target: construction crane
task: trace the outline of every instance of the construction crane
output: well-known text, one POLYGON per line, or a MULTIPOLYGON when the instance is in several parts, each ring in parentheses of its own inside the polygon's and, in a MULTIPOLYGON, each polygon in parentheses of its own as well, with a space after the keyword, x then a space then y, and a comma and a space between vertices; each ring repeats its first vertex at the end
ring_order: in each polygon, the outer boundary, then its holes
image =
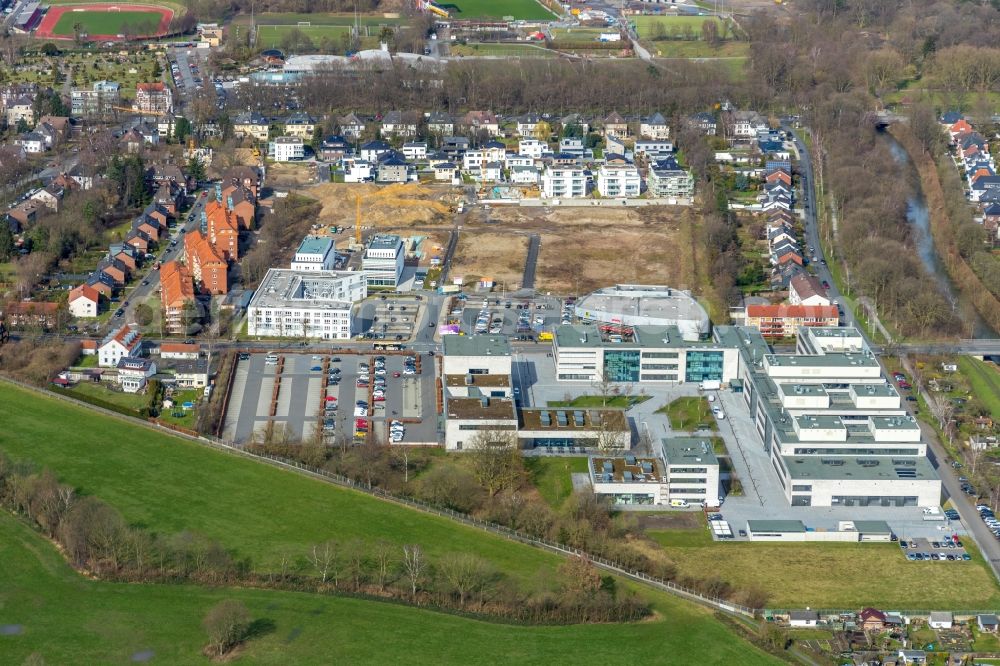
POLYGON ((440 214, 447 214, 453 211, 450 207, 438 201, 422 199, 416 199, 404 198, 399 195, 406 194, 416 194, 420 187, 412 184, 395 183, 370 194, 354 193, 355 205, 355 228, 354 243, 349 247, 353 250, 360 250, 364 248, 363 244, 361 206, 362 201, 376 201, 386 203, 392 206, 429 208, 440 214))

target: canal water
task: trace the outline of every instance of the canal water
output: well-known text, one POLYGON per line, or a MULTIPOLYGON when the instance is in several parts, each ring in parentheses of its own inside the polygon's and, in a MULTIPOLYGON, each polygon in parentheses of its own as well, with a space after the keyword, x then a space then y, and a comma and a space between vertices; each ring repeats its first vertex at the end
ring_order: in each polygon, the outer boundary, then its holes
POLYGON ((906 217, 913 232, 912 236, 918 256, 927 271, 932 277, 953 305, 965 319, 972 318, 972 338, 997 338, 997 333, 979 315, 972 306, 959 308, 960 299, 936 248, 930 226, 929 213, 920 183, 919 176, 904 147, 887 132, 878 133, 886 143, 892 156, 905 169, 907 181, 911 187, 911 193, 908 197, 906 217))

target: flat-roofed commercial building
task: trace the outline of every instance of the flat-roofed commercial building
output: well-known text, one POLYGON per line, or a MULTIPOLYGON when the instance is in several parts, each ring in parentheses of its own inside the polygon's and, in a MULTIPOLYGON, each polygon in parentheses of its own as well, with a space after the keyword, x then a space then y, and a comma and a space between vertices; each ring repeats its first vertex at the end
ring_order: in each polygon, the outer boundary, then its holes
POLYGON ((734 345, 711 340, 694 342, 686 341, 676 326, 567 325, 556 327, 553 337, 553 355, 556 365, 556 378, 563 381, 591 382, 606 379, 618 383, 653 382, 658 383, 678 383, 711 381, 728 382, 738 377, 738 352, 734 345))
POLYGON ((270 269, 248 305, 248 334, 252 336, 332 339, 349 340, 354 332, 353 305, 367 296, 367 283, 363 272, 345 271, 295 271, 287 269, 270 269))
POLYGON ((624 451, 631 447, 631 431, 625 414, 622 410, 568 409, 521 409, 518 436, 521 448, 528 449, 544 448, 553 450, 582 449, 609 451, 624 451))
POLYGON ((937 506, 940 502, 940 480, 926 457, 927 449, 916 421, 908 414, 895 387, 884 376, 880 365, 856 329, 838 327, 800 328, 795 354, 773 354, 757 329, 741 327, 735 330, 740 351, 739 376, 751 419, 787 500, 794 506, 937 506))
POLYGON ((509 431, 513 436, 518 428, 516 406, 513 399, 511 375, 512 363, 511 349, 507 337, 500 335, 475 335, 467 336, 449 335, 443 337, 442 372, 445 421, 445 447, 449 450, 469 449, 478 434, 484 431, 509 431))
POLYGON ((399 236, 391 234, 377 234, 371 240, 366 250, 362 263, 362 270, 366 273, 369 286, 394 288, 398 286, 401 278, 404 264, 404 250, 403 243, 399 236))
POLYGON ((685 340, 694 341, 707 337, 710 333, 711 325, 707 312, 689 292, 660 285, 645 285, 619 284, 592 292, 576 302, 575 313, 581 319, 601 323, 628 326, 676 326, 685 340))
POLYGON ((336 261, 335 244, 332 238, 316 236, 307 236, 301 243, 295 254, 290 266, 291 270, 300 271, 325 271, 332 270, 335 266, 336 261))
POLYGON ((682 500, 688 503, 700 503, 709 507, 718 507, 721 494, 719 461, 714 452, 712 442, 708 438, 686 437, 665 438, 661 442, 661 448, 669 501, 682 500))

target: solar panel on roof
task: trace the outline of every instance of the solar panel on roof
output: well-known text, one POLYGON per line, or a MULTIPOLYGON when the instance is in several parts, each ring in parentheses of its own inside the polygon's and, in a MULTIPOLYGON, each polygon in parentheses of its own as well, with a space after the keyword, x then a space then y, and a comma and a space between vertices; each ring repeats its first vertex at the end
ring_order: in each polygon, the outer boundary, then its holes
POLYGON ((636 460, 635 456, 631 455, 626 455, 625 457, 625 461, 627 465, 634 465, 636 464, 636 460))
POLYGON ((652 463, 648 462, 641 463, 641 468, 644 474, 650 474, 653 472, 653 468, 652 463))
POLYGON ((540 421, 543 426, 551 426, 551 418, 549 412, 543 410, 540 414, 540 421))
POLYGON ((632 472, 628 471, 623 472, 623 477, 624 481, 629 482, 633 480, 633 476, 632 472))
POLYGON ((576 412, 574 414, 574 422, 577 427, 582 427, 584 424, 584 418, 582 413, 576 412))
POLYGON ((606 472, 612 472, 613 470, 613 463, 610 461, 604 461, 603 466, 603 470, 606 472))

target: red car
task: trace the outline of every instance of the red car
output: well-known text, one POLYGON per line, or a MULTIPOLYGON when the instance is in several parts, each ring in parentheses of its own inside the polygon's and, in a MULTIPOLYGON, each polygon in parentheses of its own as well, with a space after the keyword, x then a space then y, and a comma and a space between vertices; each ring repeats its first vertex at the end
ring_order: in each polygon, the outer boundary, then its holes
POLYGON ((203 198, 207 197, 208 193, 207 191, 203 191, 202 195, 200 196, 203 198))
POLYGON ((401 375, 401 373, 397 371, 395 373, 394 371, 392 376, 395 378, 399 378, 401 375))
POLYGON ((381 395, 376 395, 372 398, 374 402, 383 402, 385 401, 385 397, 381 395))
POLYGON ((333 396, 328 396, 330 395, 326 396, 326 401, 331 402, 333 402, 337 400, 337 398, 333 396))

